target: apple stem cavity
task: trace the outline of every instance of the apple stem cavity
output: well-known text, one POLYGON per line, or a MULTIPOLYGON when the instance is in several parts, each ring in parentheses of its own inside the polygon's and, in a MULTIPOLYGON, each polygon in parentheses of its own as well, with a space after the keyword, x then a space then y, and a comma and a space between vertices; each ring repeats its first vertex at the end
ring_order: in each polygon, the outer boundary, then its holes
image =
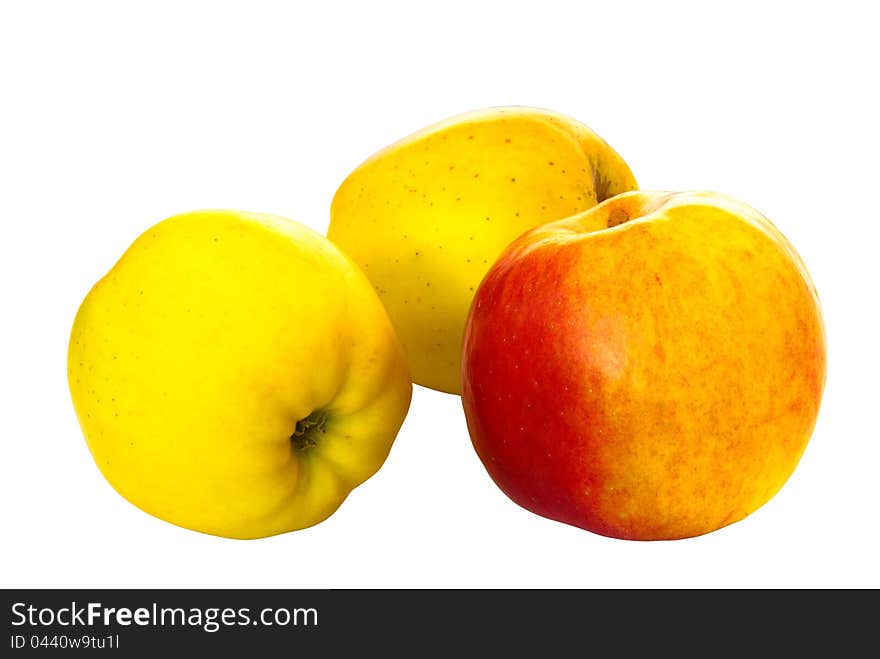
POLYGON ((627 222, 631 219, 629 215, 623 208, 613 208, 610 212, 607 219, 607 228, 611 228, 627 222))
POLYGON ((311 448, 317 445, 317 435, 326 433, 326 427, 328 419, 328 415, 326 411, 322 410, 315 410, 306 417, 297 421, 294 433, 290 436, 290 440, 295 451, 303 451, 311 448))

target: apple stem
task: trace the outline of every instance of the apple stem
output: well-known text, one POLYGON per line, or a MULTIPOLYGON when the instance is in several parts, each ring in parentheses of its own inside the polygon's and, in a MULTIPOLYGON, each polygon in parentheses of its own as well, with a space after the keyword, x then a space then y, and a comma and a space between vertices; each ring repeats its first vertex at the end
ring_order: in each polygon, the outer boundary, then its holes
POLYGON ((328 417, 327 413, 322 410, 315 410, 306 417, 297 421, 294 433, 290 437, 291 442, 295 451, 304 451, 317 445, 317 440, 316 435, 326 433, 326 428, 328 417))

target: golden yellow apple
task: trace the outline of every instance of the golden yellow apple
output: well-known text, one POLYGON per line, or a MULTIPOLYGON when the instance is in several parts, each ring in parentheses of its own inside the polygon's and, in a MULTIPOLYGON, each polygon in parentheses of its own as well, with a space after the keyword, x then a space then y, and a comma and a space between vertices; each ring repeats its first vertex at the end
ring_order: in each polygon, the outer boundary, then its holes
POLYGON ((378 152, 352 172, 341 185, 333 198, 328 236, 362 267, 386 306, 408 358, 414 382, 452 394, 460 391, 460 350, 465 321, 476 287, 502 250, 521 233, 536 226, 580 212, 616 194, 637 188, 628 166, 612 148, 586 126, 558 113, 523 107, 509 107, 477 111, 457 116, 418 132, 378 152))
POLYGON ((68 350, 68 379, 75 409, 94 461, 111 485, 126 499, 150 514, 183 527, 230 538, 257 538, 308 527, 331 516, 352 489, 375 473, 384 461, 408 409, 412 388, 403 354, 381 302, 360 270, 323 236, 293 221, 273 216, 220 210, 188 213, 164 220, 143 233, 86 296, 75 318, 68 350))
POLYGON ((719 194, 635 192, 621 195, 580 214, 530 231, 511 245, 486 276, 474 300, 463 344, 463 403, 474 448, 493 479, 513 501, 538 514, 608 536, 642 540, 673 539, 701 535, 742 519, 773 497, 794 471, 815 426, 825 381, 827 348, 817 293, 802 260, 779 230, 750 206, 719 194))

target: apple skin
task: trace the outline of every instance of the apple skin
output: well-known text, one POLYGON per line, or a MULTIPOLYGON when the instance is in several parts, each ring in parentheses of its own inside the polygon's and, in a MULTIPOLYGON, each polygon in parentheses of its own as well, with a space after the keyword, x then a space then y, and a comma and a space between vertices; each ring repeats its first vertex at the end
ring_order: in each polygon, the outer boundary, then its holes
POLYGON ((815 288, 800 257, 781 233, 753 208, 717 193, 632 192, 617 196, 581 214, 531 230, 509 246, 481 283, 470 312, 463 345, 462 400, 474 448, 494 482, 517 504, 542 516, 615 538, 638 540, 678 539, 705 534, 742 519, 773 497, 794 471, 815 425, 826 375, 826 347, 822 316, 815 288))
POLYGON ((76 413, 94 461, 110 484, 131 503, 159 518, 189 529, 230 538, 258 538, 312 526, 332 515, 351 490, 380 469, 408 410, 412 387, 404 356, 380 300, 360 270, 323 236, 292 220, 269 215, 217 210, 187 213, 164 220, 143 233, 88 294, 76 314, 68 349, 68 380, 76 413))
POLYGON ((582 123, 556 112, 526 107, 500 107, 464 113, 424 129, 378 152, 350 173, 333 196, 328 237, 360 265, 384 302, 408 359, 414 382, 444 392, 460 394, 461 343, 468 311, 476 289, 485 273, 507 245, 529 228, 582 211, 611 196, 638 187, 628 165, 604 140, 582 123))

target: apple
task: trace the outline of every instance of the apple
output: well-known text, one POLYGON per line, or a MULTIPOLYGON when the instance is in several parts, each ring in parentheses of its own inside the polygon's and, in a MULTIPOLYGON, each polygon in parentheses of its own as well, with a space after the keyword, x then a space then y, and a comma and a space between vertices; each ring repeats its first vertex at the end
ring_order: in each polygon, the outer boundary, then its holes
POLYGON ((633 192, 622 194, 578 215, 531 230, 508 247, 482 281, 470 311, 463 345, 462 400, 474 449, 495 483, 517 504, 539 515, 610 537, 638 540, 678 539, 705 534, 742 519, 771 499, 793 473, 814 429, 825 382, 826 348, 822 316, 816 292, 802 260, 779 230, 750 206, 716 193, 633 192))
POLYGON ((220 210, 185 213, 161 222, 144 232, 87 295, 76 315, 69 342, 68 379, 74 407, 93 458, 106 479, 127 500, 152 515, 185 528, 231 538, 256 538, 309 527, 331 516, 352 489, 375 473, 384 461, 407 412, 412 388, 405 359, 381 302, 360 270, 323 236, 294 221, 267 215, 220 210))
POLYGON ((637 188, 626 162, 607 144, 585 125, 558 113, 526 107, 484 109, 460 115, 424 129, 380 151, 354 170, 337 189, 332 204, 328 237, 361 266, 384 302, 406 353, 415 383, 445 392, 460 393, 461 343, 467 314, 477 286, 501 251, 521 233, 538 225, 572 215, 618 193, 637 188))

